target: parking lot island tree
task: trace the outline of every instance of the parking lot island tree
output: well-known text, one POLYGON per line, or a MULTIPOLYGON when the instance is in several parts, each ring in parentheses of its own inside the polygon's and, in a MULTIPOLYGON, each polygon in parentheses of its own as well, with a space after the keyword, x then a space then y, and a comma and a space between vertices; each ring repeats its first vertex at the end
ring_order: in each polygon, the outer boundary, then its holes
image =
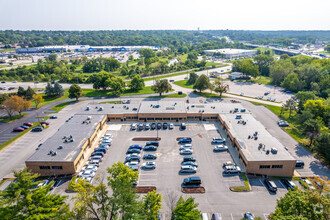
POLYGON ((159 97, 160 95, 161 97, 162 93, 169 92, 172 88, 171 84, 169 83, 167 79, 162 79, 160 80, 156 80, 154 85, 151 88, 154 92, 159 93, 159 97))
POLYGON ((65 203, 66 196, 59 195, 50 193, 50 188, 52 184, 50 184, 43 186, 38 185, 41 181, 35 181, 38 176, 39 175, 31 173, 25 169, 17 172, 14 172, 14 176, 16 181, 12 181, 10 185, 7 188, 0 192, 0 213, 1 219, 7 220, 16 219, 63 219, 65 220, 70 218, 71 214, 69 207, 69 205, 65 203))
POLYGON ((145 218, 142 219, 151 220, 157 220, 158 218, 159 212, 162 206, 162 198, 161 194, 157 193, 155 192, 157 191, 151 191, 153 192, 148 192, 147 195, 144 196, 143 201, 142 207, 141 211, 142 211, 141 215, 145 218))
POLYGON ((75 98, 77 102, 80 96, 81 97, 83 96, 83 92, 80 86, 76 84, 72 84, 74 85, 71 85, 68 91, 69 95, 67 96, 71 99, 74 99, 75 98))
POLYGON ((198 203, 195 203, 195 199, 193 197, 189 197, 189 198, 185 200, 183 197, 180 197, 175 208, 173 212, 172 220, 199 220, 201 217, 201 212, 197 209, 198 205, 198 203))
POLYGON ((210 84, 211 85, 208 77, 204 74, 203 74, 199 76, 196 81, 193 87, 193 89, 196 89, 200 91, 198 92, 201 92, 205 90, 210 88, 210 84))

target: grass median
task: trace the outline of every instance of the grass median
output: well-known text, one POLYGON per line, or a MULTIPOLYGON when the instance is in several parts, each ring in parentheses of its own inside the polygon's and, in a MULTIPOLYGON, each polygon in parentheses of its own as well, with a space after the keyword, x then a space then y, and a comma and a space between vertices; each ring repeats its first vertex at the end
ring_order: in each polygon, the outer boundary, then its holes
POLYGON ((20 113, 22 114, 18 114, 11 117, 6 116, 2 117, 0 117, 1 122, 0 120, 0 122, 5 123, 11 122, 21 118, 28 114, 29 113, 20 113))
POLYGON ((249 183, 249 181, 246 175, 244 174, 246 173, 241 173, 242 178, 245 186, 234 187, 230 187, 230 190, 236 192, 247 192, 251 191, 251 187, 249 183))

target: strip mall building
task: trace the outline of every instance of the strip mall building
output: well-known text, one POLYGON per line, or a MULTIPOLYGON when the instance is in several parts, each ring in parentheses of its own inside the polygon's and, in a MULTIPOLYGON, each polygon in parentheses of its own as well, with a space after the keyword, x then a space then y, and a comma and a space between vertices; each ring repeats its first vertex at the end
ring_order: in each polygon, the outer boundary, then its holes
POLYGON ((252 174, 275 176, 293 176, 296 161, 289 153, 282 144, 267 131, 262 124, 253 117, 250 112, 246 110, 239 104, 224 103, 198 104, 189 104, 182 101, 144 101, 137 104, 106 104, 90 105, 73 116, 71 120, 62 126, 56 134, 44 142, 38 151, 35 152, 26 162, 26 166, 34 172, 44 176, 71 174, 78 172, 88 159, 97 138, 103 131, 104 125, 108 122, 120 123, 127 124, 135 122, 143 123, 146 122, 171 122, 175 123, 188 122, 201 121, 213 121, 218 122, 225 133, 230 144, 235 148, 244 167, 247 173, 252 174))

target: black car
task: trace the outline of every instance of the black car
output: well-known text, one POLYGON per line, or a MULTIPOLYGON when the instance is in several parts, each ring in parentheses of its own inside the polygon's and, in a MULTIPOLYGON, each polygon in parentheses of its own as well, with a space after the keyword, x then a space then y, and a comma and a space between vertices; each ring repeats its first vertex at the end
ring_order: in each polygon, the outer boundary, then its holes
POLYGON ((36 127, 31 130, 34 132, 40 132, 44 129, 41 127, 36 127))
POLYGON ((151 142, 147 142, 146 145, 147 146, 157 146, 158 147, 159 146, 159 142, 157 141, 149 141, 151 142))
POLYGON ((157 128, 156 126, 157 130, 160 130, 162 128, 162 124, 161 123, 157 123, 157 128))
POLYGON ((201 178, 199 177, 188 177, 190 178, 185 178, 183 182, 183 185, 188 186, 200 186, 201 182, 201 178))
POLYGON ((277 189, 277 187, 274 182, 270 180, 269 180, 267 177, 264 181, 266 188, 270 191, 276 193, 277 189))
POLYGON ((143 159, 157 159, 157 155, 155 154, 145 154, 143 157, 143 159))
POLYGON ((51 116, 50 119, 57 119, 59 117, 55 116, 51 116))
POLYGON ((186 162, 191 161, 192 162, 196 162, 196 158, 188 156, 186 156, 183 158, 183 162, 186 162))
POLYGON ((93 156, 102 156, 103 158, 104 154, 102 151, 97 151, 95 152, 94 152, 90 155, 93 156))
POLYGON ((281 181, 283 184, 284 185, 289 189, 294 190, 295 186, 296 186, 292 181, 285 178, 284 178, 282 179, 281 180, 281 181))
POLYGON ((163 128, 164 130, 168 128, 168 124, 166 123, 167 122, 163 123, 163 128))
POLYGON ((157 129, 156 128, 156 123, 152 123, 151 126, 151 130, 157 129))
POLYGON ((131 156, 132 157, 127 157, 125 160, 125 162, 137 161, 140 162, 140 158, 139 157, 131 156))
POLYGON ((139 149, 128 149, 126 153, 126 154, 139 153, 140 153, 141 150, 139 149))
POLYGON ((303 168, 304 166, 304 162, 300 160, 297 160, 296 162, 296 166, 294 167, 299 168, 303 168))
POLYGON ((186 127, 185 123, 181 123, 181 127, 180 125, 181 130, 185 130, 186 128, 186 127))
POLYGON ((93 151, 96 152, 103 152, 105 154, 106 153, 106 149, 104 148, 97 148, 93 151))
POLYGON ((157 146, 149 145, 151 146, 145 146, 143 150, 146 151, 156 151, 157 150, 157 146))

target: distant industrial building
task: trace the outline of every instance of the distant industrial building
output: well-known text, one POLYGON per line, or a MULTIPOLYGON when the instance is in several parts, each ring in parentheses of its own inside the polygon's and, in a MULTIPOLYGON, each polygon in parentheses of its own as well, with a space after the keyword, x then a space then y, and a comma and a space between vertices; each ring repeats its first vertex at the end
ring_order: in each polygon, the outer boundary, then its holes
POLYGON ((228 48, 224 49, 220 49, 208 50, 204 50, 204 53, 207 55, 214 55, 215 53, 222 54, 225 59, 245 58, 247 58, 252 57, 256 55, 257 55, 258 51, 257 50, 253 50, 235 49, 228 48))
POLYGON ((84 165, 96 144, 97 137, 99 136, 106 122, 118 122, 128 124, 135 122, 179 122, 210 121, 218 122, 226 135, 226 139, 230 142, 236 151, 240 160, 248 174, 253 174, 275 176, 293 176, 295 167, 296 161, 281 143, 268 132, 262 124, 253 117, 251 113, 245 110, 240 104, 224 103, 198 104, 188 104, 182 101, 145 101, 138 104, 105 104, 91 105, 74 115, 71 120, 63 125, 55 135, 47 140, 42 145, 26 162, 26 166, 34 172, 44 176, 55 175, 74 174, 84 165))

